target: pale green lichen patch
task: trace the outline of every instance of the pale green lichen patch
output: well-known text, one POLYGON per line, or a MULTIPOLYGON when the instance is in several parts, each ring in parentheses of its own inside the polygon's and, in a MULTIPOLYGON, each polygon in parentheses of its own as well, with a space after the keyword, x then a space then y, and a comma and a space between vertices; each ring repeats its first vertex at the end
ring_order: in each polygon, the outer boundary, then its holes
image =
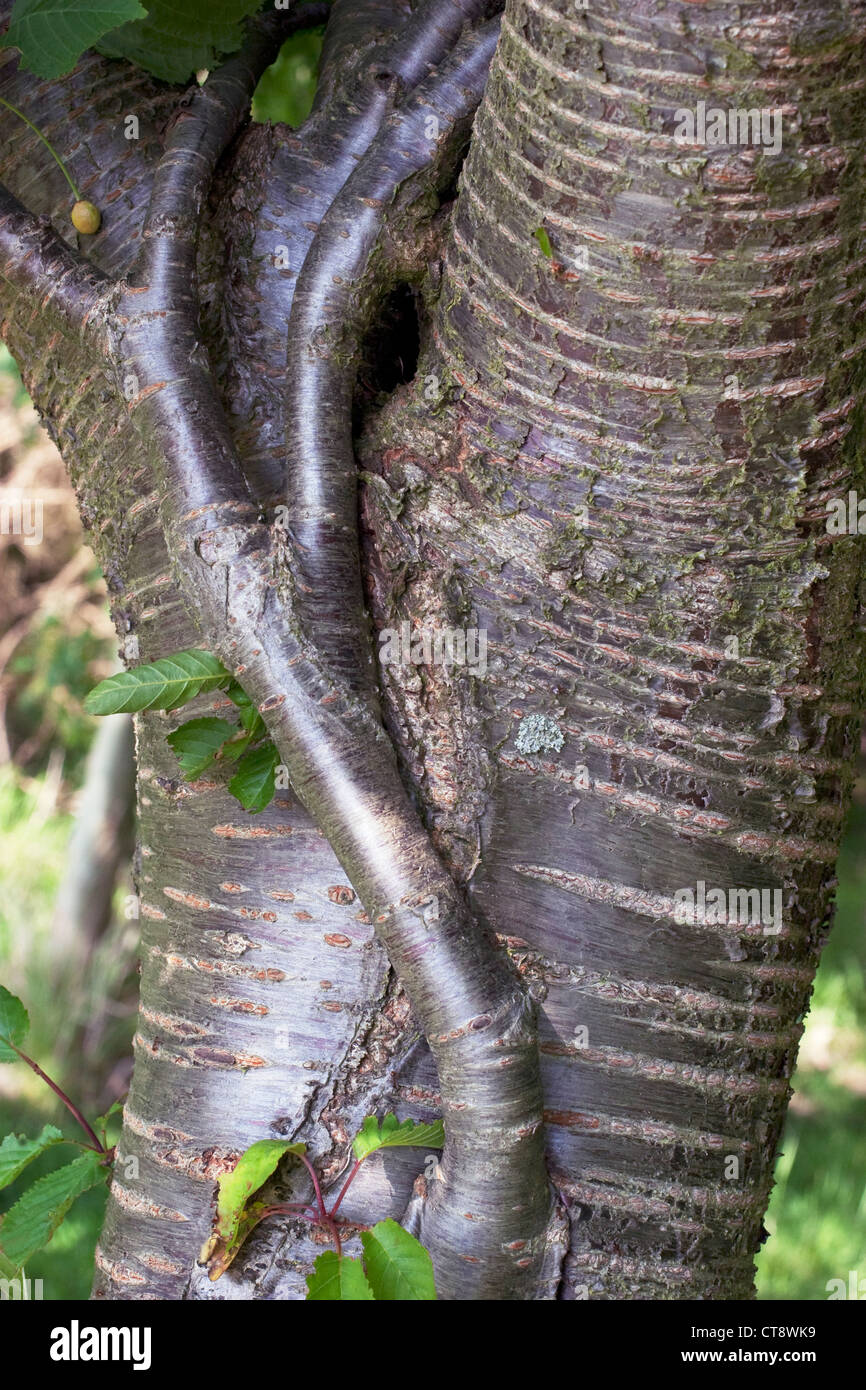
POLYGON ((518 728, 515 744, 519 752, 526 754, 534 754, 544 750, 560 751, 564 745, 565 737, 558 724, 548 716, 534 713, 523 718, 518 728))

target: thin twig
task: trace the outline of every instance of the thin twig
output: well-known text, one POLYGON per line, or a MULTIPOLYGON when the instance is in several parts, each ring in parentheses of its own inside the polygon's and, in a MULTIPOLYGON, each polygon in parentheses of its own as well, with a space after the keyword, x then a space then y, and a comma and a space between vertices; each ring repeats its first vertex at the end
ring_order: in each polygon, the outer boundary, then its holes
POLYGON ((106 1153, 105 1147, 81 1112, 61 1088, 58 1084, 53 1081, 35 1061, 10 1041, 6 1039, 9 1046, 15 1051, 19 1058, 29 1066, 51 1089, 55 1093, 92 1141, 93 1151, 102 1154, 106 1153))

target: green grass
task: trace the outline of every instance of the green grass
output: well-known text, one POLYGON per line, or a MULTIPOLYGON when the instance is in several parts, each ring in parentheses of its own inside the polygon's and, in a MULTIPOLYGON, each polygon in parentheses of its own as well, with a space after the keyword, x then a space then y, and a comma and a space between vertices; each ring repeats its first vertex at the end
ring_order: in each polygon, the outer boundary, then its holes
POLYGON ((794 1082, 795 1093, 776 1165, 776 1183, 766 1222, 770 1236, 758 1259, 758 1292, 762 1299, 827 1299, 827 1282, 838 1277, 847 1282, 850 1269, 866 1278, 866 929, 866 806, 858 801, 852 810, 840 858, 836 921, 821 961, 794 1082))

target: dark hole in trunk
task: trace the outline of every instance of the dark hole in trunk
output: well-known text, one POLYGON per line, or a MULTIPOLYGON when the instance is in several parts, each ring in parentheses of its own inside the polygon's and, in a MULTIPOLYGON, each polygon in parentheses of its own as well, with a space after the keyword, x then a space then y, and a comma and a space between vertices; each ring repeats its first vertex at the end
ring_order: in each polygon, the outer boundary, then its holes
POLYGON ((360 416, 372 403, 381 403, 381 398, 390 394, 399 386, 412 381, 417 368, 420 332, 417 295, 409 285, 403 284, 391 291, 384 300, 380 312, 363 345, 356 397, 356 427, 360 416))

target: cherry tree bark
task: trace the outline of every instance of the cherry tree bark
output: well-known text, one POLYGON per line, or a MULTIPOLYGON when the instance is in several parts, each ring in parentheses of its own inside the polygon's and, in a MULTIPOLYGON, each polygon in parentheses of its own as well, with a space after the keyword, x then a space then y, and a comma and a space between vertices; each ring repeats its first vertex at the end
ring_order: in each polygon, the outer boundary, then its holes
MULTIPOLYGON (((246 124, 250 91, 287 30, 317 17, 313 6, 256 21, 244 50, 190 95, 91 54, 61 82, 38 82, 4 54, 2 93, 45 131, 105 220, 102 231, 75 249, 62 177, 36 138, 5 113, 0 121, 2 333, 69 468, 110 589, 124 658, 138 662, 193 645, 216 651, 258 703, 292 781, 260 817, 241 812, 218 780, 180 781, 164 714, 137 718, 142 987, 135 1070, 96 1273, 98 1298, 301 1298, 318 1239, 299 1223, 270 1220, 215 1286, 196 1265, 219 1173, 256 1138, 303 1138, 330 1186, 346 1171, 350 1136, 370 1110, 446 1119, 446 1151, 433 1165, 407 1150, 366 1164, 342 1211, 354 1223, 403 1217, 431 1248, 440 1298, 748 1298, 803 1016, 832 909, 833 873, 862 704, 860 542, 826 530, 827 502, 862 484, 863 6, 855 4, 610 3, 585 10, 561 0, 483 2, 338 0, 329 19, 317 104, 301 131, 246 124), (376 662, 380 634, 403 629, 486 633, 487 668, 376 662), (682 135, 680 116, 701 104, 725 112, 771 112, 782 147, 682 135), (139 139, 125 139, 125 115, 139 116, 139 139)), ((290 1170, 281 1190, 306 1191, 290 1170)))

